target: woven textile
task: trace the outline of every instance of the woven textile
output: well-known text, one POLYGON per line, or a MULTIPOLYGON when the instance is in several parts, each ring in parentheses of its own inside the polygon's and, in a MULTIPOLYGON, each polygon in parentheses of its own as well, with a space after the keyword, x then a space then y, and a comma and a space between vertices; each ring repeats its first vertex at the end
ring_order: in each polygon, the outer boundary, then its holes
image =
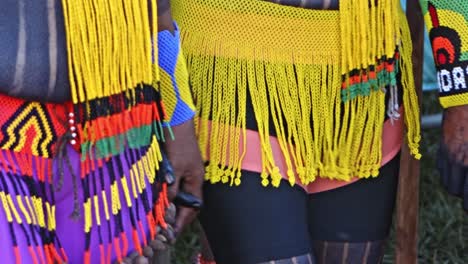
POLYGON ((437 76, 439 87, 440 103, 444 108, 468 104, 468 2, 464 1, 440 0, 420 0, 422 7, 432 46, 434 58, 437 69, 437 76))
POLYGON ((146 145, 134 140, 132 145, 122 144, 122 149, 111 149, 103 138, 93 149, 97 152, 108 150, 116 155, 90 159, 88 155, 79 154, 76 147, 74 156, 81 157, 81 161, 70 164, 66 150, 70 140, 75 140, 70 132, 69 110, 72 104, 44 104, 25 101, 0 95, 1 109, 0 124, 1 129, 0 138, 0 203, 6 217, 9 227, 9 233, 3 234, 4 239, 10 238, 17 263, 30 259, 36 261, 46 257, 49 262, 67 262, 67 253, 61 246, 60 237, 56 232, 56 196, 63 196, 61 189, 63 173, 67 170, 67 175, 75 175, 73 186, 66 186, 69 196, 76 196, 73 203, 68 204, 68 209, 65 213, 73 218, 76 224, 83 223, 83 236, 75 238, 83 244, 82 261, 88 263, 97 256, 91 256, 90 241, 99 241, 102 250, 107 244, 113 252, 97 251, 101 256, 96 258, 107 259, 112 254, 117 259, 121 259, 127 255, 129 240, 134 250, 140 251, 150 238, 154 239, 157 225, 165 226, 163 212, 168 203, 162 178, 157 173, 160 157, 158 141, 154 136, 150 144, 146 145), (140 218, 139 211, 143 212, 144 218, 140 218), (106 237, 101 237, 101 232, 107 233, 106 237), (132 224, 123 226, 122 221, 132 224), (29 256, 23 255, 26 248, 29 256), (75 188, 78 182, 81 188, 75 188), (127 233, 134 234, 127 238, 127 233), (122 209, 126 214, 121 214, 122 209))
POLYGON ((172 0, 173 14, 181 29, 182 44, 187 60, 191 85, 199 118, 197 129, 203 158, 210 161, 206 176, 211 182, 222 182, 234 185, 241 184, 240 170, 244 154, 238 150, 247 148, 238 145, 250 143, 239 139, 245 138, 247 96, 251 99, 260 137, 262 157, 262 184, 278 186, 281 180, 281 174, 273 156, 269 139, 269 126, 274 127, 287 167, 286 173, 291 184, 295 184, 297 174, 302 184, 306 185, 318 177, 347 180, 354 176, 364 177, 377 176, 381 160, 382 129, 385 112, 385 88, 395 89, 397 72, 401 69, 406 124, 411 152, 418 158, 419 132, 419 111, 413 83, 411 56, 412 49, 408 26, 398 0, 369 1, 363 0, 340 0, 340 10, 332 11, 313 10, 281 5, 265 1, 241 0, 237 1, 217 0, 172 0))
MULTIPOLYGON (((179 76, 176 84, 161 84, 158 43, 157 10, 156 0, 120 1, 62 0, 67 42, 68 67, 72 102, 60 105, 29 102, 0 95, 0 128, 0 199, 9 227, 9 233, 17 263, 21 263, 22 259, 30 259, 35 263, 43 263, 42 259, 46 259, 47 263, 82 262, 75 259, 68 259, 67 254, 62 248, 57 230, 55 197, 58 193, 64 170, 74 175, 72 183, 74 203, 69 205, 71 218, 83 223, 83 236, 78 240, 84 244, 81 261, 87 264, 99 259, 103 263, 109 263, 111 254, 119 263, 128 253, 130 243, 133 249, 142 254, 142 249, 150 240, 155 238, 157 225, 165 227, 163 214, 167 206, 166 185, 158 172, 161 155, 160 142, 164 140, 163 126, 170 131, 171 116, 167 115, 161 96, 166 90, 174 93, 174 85, 178 85, 177 94, 184 94, 187 108, 191 110, 191 101, 187 98, 187 74, 182 66, 166 64, 164 70, 179 70, 179 76), (67 159, 67 145, 72 145, 79 154, 80 159, 78 168, 71 166, 67 159), (98 240, 99 257, 91 256, 91 246, 98 240), (20 256, 25 248, 29 249, 29 256, 20 256), (52 169, 53 161, 58 163, 57 169, 52 169), (16 239, 19 233, 28 239, 16 239), (59 182, 58 186, 53 186, 52 182, 59 182)), ((177 44, 177 40, 165 44, 173 49, 172 44, 177 44)), ((182 118, 191 118, 189 110, 182 118)), ((178 50, 174 57, 182 60, 178 50)))
POLYGON ((158 33, 159 52, 160 80, 161 93, 164 98, 169 123, 172 127, 180 124, 194 117, 195 109, 190 91, 188 80, 188 74, 184 55, 180 46, 180 32, 176 24, 174 25, 176 29, 174 33, 172 33, 166 30, 158 33))

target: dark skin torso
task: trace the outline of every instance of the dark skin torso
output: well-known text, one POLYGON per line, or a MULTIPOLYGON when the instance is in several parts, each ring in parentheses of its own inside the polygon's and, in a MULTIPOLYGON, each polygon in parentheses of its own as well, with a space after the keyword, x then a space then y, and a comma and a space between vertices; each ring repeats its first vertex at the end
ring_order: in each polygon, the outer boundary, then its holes
POLYGON ((292 6, 305 8, 312 9, 338 9, 339 5, 338 6, 339 0, 265 0, 267 1, 277 3, 279 4, 292 6))
MULTIPOLYGON (((61 0, 0 0, 0 93, 25 99, 46 102, 64 102, 70 100, 71 96, 69 88, 65 32, 61 7, 61 0)), ((274 3, 316 9, 337 9, 339 0, 266 0, 274 3)), ((174 30, 170 10, 170 0, 158 0, 158 16, 159 30, 174 30)))

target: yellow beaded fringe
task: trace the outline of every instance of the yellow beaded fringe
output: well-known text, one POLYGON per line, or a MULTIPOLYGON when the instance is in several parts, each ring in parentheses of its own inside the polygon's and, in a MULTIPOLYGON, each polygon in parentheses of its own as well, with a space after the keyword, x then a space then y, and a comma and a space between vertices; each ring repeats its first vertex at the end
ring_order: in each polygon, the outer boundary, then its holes
POLYGON ((413 154, 419 158, 419 112, 411 65, 411 44, 407 22, 397 0, 379 0, 377 5, 366 0, 341 0, 339 11, 310 10, 280 5, 264 1, 172 0, 173 17, 180 24, 183 47, 188 63, 190 78, 199 117, 197 129, 202 154, 205 160, 209 160, 206 177, 212 182, 221 182, 237 185, 241 182, 240 171, 246 147, 249 143, 242 139, 246 137, 247 96, 251 98, 261 144, 263 184, 278 186, 282 177, 274 159, 269 137, 270 117, 273 123, 286 165, 290 183, 296 183, 296 173, 302 184, 309 184, 318 176, 346 181, 355 176, 362 177, 377 176, 381 160, 382 133, 385 109, 385 94, 380 87, 374 87, 368 96, 359 96, 345 102, 341 98, 343 79, 346 86, 351 70, 361 70, 364 75, 378 59, 394 57, 397 46, 402 57, 398 62, 402 71, 402 79, 408 142, 413 154))
POLYGON ((68 63, 73 103, 85 102, 93 99, 112 96, 137 87, 142 84, 152 84, 154 79, 159 79, 158 71, 153 75, 152 61, 157 61, 157 43, 151 43, 157 41, 156 37, 152 40, 152 36, 157 36, 157 5, 156 0, 108 0, 104 1, 86 0, 62 0, 67 38, 68 63))

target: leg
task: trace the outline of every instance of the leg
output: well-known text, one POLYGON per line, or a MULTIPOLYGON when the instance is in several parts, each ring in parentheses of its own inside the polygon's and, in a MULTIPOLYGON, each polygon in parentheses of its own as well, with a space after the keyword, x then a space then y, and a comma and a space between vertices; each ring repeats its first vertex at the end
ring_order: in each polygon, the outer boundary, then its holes
MULTIPOLYGON (((282 260, 311 253, 311 244, 307 232, 307 194, 299 187, 291 187, 287 182, 283 182, 279 188, 263 187, 260 183, 260 174, 244 171, 242 184, 234 188, 220 184, 215 185, 209 184, 204 185, 204 194, 205 206, 200 215, 201 222, 218 264, 228 264, 283 263, 287 262, 273 262, 277 260, 282 260)), ((301 264, 307 262, 296 262, 301 264)))
MULTIPOLYGON (((202 247, 201 253, 198 257, 197 264, 216 264, 215 259, 208 242, 206 236, 202 230, 200 237, 202 247)), ((265 262, 260 263, 262 264, 315 264, 315 259, 313 255, 309 253, 309 254, 304 255, 280 260, 276 260, 265 262)))
POLYGON ((259 263, 262 264, 312 264, 316 263, 312 254, 311 253, 303 255, 279 260, 275 260, 259 263))
POLYGON ((355 242, 334 242, 321 240, 313 241, 314 245, 314 251, 317 255, 317 263, 322 264, 341 264, 343 263, 348 264, 361 263, 370 264, 381 263, 384 252, 385 241, 381 241, 355 242))
POLYGON ((353 184, 337 189, 321 193, 310 195, 309 211, 310 217, 310 233, 318 263, 322 264, 363 263, 372 264, 381 263, 384 252, 385 241, 389 233, 394 207, 398 180, 399 162, 399 155, 380 169, 380 177, 362 180, 353 184))

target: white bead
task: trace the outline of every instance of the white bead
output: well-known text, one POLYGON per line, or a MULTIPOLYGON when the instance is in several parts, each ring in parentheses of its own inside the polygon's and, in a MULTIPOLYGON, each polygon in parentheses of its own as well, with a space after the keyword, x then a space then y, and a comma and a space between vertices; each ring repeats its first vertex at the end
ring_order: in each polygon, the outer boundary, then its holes
POLYGON ((72 112, 70 112, 69 115, 70 118, 73 118, 74 117, 74 113, 72 112))
POLYGON ((75 145, 77 143, 76 140, 74 140, 74 139, 69 142, 73 145, 75 145))
POLYGON ((75 126, 71 126, 70 129, 72 132, 76 131, 76 127, 75 126))
POLYGON ((72 138, 76 138, 77 137, 77 133, 73 133, 71 134, 72 138))
POLYGON ((69 122, 69 124, 74 124, 74 120, 72 119, 70 119, 69 122))

